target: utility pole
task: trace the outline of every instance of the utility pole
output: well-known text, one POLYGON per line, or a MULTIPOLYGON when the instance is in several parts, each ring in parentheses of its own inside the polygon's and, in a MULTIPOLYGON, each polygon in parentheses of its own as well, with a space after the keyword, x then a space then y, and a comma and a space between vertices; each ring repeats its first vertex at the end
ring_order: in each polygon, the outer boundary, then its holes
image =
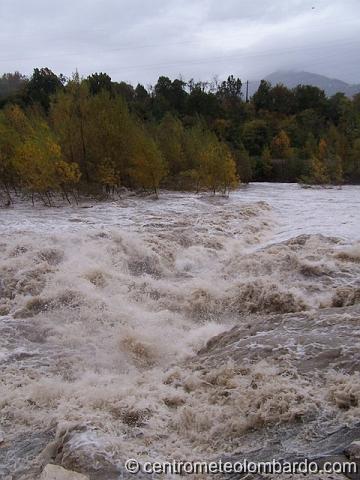
POLYGON ((247 79, 246 86, 246 103, 250 102, 249 101, 249 82, 247 79))

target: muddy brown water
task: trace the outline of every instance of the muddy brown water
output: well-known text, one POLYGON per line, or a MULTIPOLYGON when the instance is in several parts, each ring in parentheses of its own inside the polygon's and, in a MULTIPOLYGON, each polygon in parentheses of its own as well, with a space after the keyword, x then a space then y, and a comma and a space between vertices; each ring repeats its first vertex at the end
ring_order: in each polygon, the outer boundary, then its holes
POLYGON ((359 369, 360 229, 359 215, 360 187, 304 190, 295 185, 255 184, 233 193, 229 198, 163 192, 159 201, 128 196, 116 201, 50 209, 19 202, 14 208, 0 211, 0 367, 0 429, 4 440, 0 445, 0 477, 15 480, 36 478, 46 461, 89 474, 91 480, 121 478, 126 458, 145 460, 240 458, 290 458, 341 455, 350 440, 359 439, 360 387, 359 369))

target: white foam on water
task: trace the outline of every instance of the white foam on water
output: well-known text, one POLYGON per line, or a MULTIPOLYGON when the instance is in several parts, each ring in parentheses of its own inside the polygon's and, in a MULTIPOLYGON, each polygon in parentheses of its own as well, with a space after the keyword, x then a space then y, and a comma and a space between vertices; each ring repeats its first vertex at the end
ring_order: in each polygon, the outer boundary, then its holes
MULTIPOLYGON (((24 203, 1 212, 0 299, 0 337, 2 376, 0 405, 3 428, 13 437, 70 423, 74 426, 57 440, 62 446, 57 460, 68 466, 82 468, 91 462, 117 463, 126 458, 203 458, 238 448, 238 436, 250 429, 287 422, 314 412, 327 394, 335 404, 341 402, 339 390, 328 386, 319 394, 305 378, 281 374, 273 361, 263 361, 244 368, 230 364, 201 372, 191 367, 191 360, 210 338, 247 321, 248 316, 307 311, 317 308, 355 304, 359 295, 359 238, 358 205, 360 194, 359 187, 344 187, 340 190, 302 189, 295 185, 255 184, 233 193, 229 199, 207 195, 164 193, 158 201, 131 196, 112 203, 96 203, 91 207, 33 208, 24 203)), ((301 346, 289 341, 284 347, 298 358, 305 354, 301 346)), ((351 391, 345 376, 341 378, 347 397, 359 394, 351 391)), ((249 349, 256 349, 261 337, 259 333, 249 349)))

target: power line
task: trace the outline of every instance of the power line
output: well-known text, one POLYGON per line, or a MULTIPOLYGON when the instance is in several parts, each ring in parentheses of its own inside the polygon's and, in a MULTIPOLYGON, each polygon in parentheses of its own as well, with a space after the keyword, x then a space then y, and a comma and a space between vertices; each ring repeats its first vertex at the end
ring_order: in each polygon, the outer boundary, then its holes
MULTIPOLYGON (((323 46, 316 47, 312 46, 310 47, 302 47, 279 50, 271 50, 248 54, 236 54, 217 56, 194 60, 188 60, 172 62, 148 64, 144 64, 130 65, 122 67, 118 67, 118 70, 139 69, 137 68, 147 69, 174 66, 198 65, 215 62, 221 62, 233 59, 242 59, 267 57, 277 55, 290 54, 303 51, 309 51, 322 50, 323 46)), ((348 42, 341 45, 342 46, 347 46, 353 44, 360 46, 359 40, 355 42, 348 42)), ((338 43, 334 45, 328 45, 329 47, 340 46, 338 43)))
MULTIPOLYGON (((191 60, 179 60, 170 62, 166 62, 145 64, 126 65, 117 67, 117 71, 127 71, 139 69, 147 69, 145 70, 156 68, 175 67, 197 65, 201 65, 209 63, 221 63, 226 62, 229 60, 256 59, 264 57, 269 57, 293 54, 300 52, 312 52, 319 51, 321 54, 321 59, 315 61, 317 65, 324 59, 333 56, 339 56, 334 52, 324 53, 324 49, 330 49, 352 46, 360 46, 359 40, 346 41, 339 42, 325 42, 319 45, 302 46, 283 49, 279 49, 265 50, 252 53, 238 53, 234 54, 208 57, 191 60)), ((190 42, 179 42, 178 45, 189 43, 193 43, 189 41, 190 42)), ((117 49, 105 51, 101 53, 117 51, 117 49)), ((78 54, 72 53, 75 55, 84 55, 84 52, 78 54)), ((95 53, 99 54, 102 52, 97 52, 95 53)), ((150 45, 145 46, 150 48, 150 45)), ((121 49, 126 47, 122 46, 121 49)), ((0 62, 5 60, 0 60, 0 62)))
MULTIPOLYGON (((137 45, 127 44, 119 45, 113 48, 109 48, 98 50, 91 50, 91 55, 96 55, 116 52, 138 50, 150 48, 157 48, 159 47, 164 48, 164 44, 167 48, 176 46, 193 45, 201 45, 203 42, 199 40, 197 41, 190 40, 186 41, 185 40, 180 42, 166 43, 167 42, 137 45)), ((16 58, 15 61, 23 61, 35 59, 54 57, 54 52, 48 54, 25 56, 16 58)), ((57 52, 55 56, 77 56, 86 55, 86 51, 76 52, 57 52)), ((5 62, 14 60, 14 56, 10 57, 0 57, 0 62, 5 62)), ((241 38, 233 36, 228 36, 227 38, 232 38, 241 42, 241 38)), ((323 46, 330 46, 335 45, 332 43, 326 43, 319 47, 319 48, 323 48, 323 46)), ((310 47, 303 46, 298 48, 301 49, 318 48, 316 47, 308 46, 310 47)), ((264 54, 268 54, 268 52, 264 52, 264 54)), ((349 44, 349 41, 345 42, 349 44)), ((220 57, 215 57, 216 59, 220 57)))

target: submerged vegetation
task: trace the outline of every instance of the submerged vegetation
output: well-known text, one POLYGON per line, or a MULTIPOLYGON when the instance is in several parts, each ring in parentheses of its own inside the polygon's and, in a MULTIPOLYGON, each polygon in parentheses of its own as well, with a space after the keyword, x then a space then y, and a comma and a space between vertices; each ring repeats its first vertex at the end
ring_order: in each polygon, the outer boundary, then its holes
POLYGON ((0 80, 0 184, 3 197, 10 203, 14 192, 21 190, 40 197, 46 204, 51 204, 51 196, 58 191, 69 202, 81 192, 110 194, 122 187, 157 192, 160 186, 175 189, 207 190, 225 193, 241 181, 297 181, 314 184, 360 183, 360 94, 350 99, 339 93, 328 99, 320 88, 309 86, 299 86, 291 90, 282 85, 272 86, 264 80, 252 99, 244 99, 242 81, 232 76, 222 82, 205 83, 160 77, 155 86, 147 89, 138 84, 136 88, 124 82, 113 82, 106 73, 94 74, 83 80, 75 73, 70 80, 43 67, 35 70, 29 79, 17 73, 4 75, 0 80))

